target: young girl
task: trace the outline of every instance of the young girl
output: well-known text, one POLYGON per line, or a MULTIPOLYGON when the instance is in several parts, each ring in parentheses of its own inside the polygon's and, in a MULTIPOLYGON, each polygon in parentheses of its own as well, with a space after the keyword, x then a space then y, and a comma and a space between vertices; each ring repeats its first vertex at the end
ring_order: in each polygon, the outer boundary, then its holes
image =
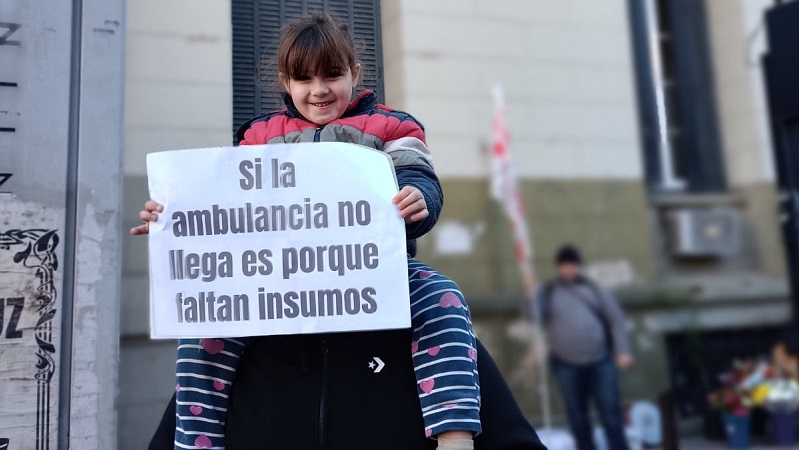
MULTIPOLYGON (((377 104, 375 93, 366 90, 351 101, 361 71, 352 38, 346 28, 325 14, 314 14, 286 25, 279 44, 278 67, 280 81, 285 90, 286 109, 252 119, 238 130, 239 145, 305 142, 344 142, 360 144, 386 152, 393 160, 400 189, 393 201, 405 221, 409 248, 408 262, 413 339, 411 346, 426 436, 438 438, 439 448, 472 448, 472 437, 481 431, 479 415, 480 396, 476 360, 476 342, 468 309, 458 288, 451 280, 412 258, 415 239, 430 231, 438 217, 443 201, 440 184, 433 170, 422 127, 411 115, 377 104)), ((240 356, 246 347, 246 341, 230 339, 181 339, 178 350, 175 448, 223 448, 228 394, 240 356)), ((163 207, 150 200, 139 214, 146 223, 130 231, 134 234, 147 233, 149 221, 156 220, 163 207)))

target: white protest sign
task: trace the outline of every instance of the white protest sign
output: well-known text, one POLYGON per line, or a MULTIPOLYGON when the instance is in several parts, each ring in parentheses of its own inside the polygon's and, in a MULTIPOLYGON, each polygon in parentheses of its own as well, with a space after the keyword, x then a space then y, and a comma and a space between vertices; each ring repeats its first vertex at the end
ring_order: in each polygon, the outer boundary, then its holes
POLYGON ((151 315, 151 336, 155 338, 192 337, 228 337, 407 328, 411 325, 404 221, 391 201, 397 192, 395 172, 387 154, 348 143, 306 143, 172 151, 148 154, 147 165, 151 198, 165 206, 157 221, 150 225, 149 244, 151 315))

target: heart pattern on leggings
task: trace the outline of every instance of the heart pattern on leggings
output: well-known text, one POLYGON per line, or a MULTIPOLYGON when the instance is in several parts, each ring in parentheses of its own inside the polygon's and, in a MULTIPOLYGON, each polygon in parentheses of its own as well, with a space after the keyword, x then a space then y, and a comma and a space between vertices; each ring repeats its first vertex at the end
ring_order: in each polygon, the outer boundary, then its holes
POLYGON ((457 295, 451 292, 446 292, 448 293, 443 294, 439 302, 439 306, 443 308, 447 308, 452 307, 457 308, 461 308, 462 304, 460 300, 457 295))
POLYGON ((224 350, 224 342, 220 339, 202 339, 201 344, 202 348, 208 353, 212 355, 220 353, 224 350))
POLYGON ((210 448, 212 447, 212 443, 210 439, 206 435, 202 434, 203 435, 200 435, 196 438, 194 443, 195 447, 202 448, 210 448))

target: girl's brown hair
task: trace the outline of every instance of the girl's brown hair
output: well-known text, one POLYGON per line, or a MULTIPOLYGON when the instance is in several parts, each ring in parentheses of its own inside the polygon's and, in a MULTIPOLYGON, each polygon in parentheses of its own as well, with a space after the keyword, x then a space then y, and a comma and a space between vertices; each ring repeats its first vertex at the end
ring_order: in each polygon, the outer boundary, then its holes
POLYGON ((346 25, 336 20, 326 13, 316 13, 301 18, 291 22, 285 26, 279 43, 277 59, 279 76, 285 81, 289 79, 299 79, 321 73, 326 74, 338 72, 344 72, 348 69, 353 69, 358 63, 354 41, 346 25))

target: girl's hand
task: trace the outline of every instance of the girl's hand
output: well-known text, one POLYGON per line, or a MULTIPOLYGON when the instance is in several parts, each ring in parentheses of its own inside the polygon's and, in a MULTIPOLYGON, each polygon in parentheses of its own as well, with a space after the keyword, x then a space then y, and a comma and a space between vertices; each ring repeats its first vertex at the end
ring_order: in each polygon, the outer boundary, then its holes
POLYGON ((133 228, 129 231, 133 235, 149 234, 149 223, 156 221, 158 217, 157 213, 163 211, 163 206, 152 200, 148 200, 144 206, 144 210, 139 212, 139 217, 143 220, 143 224, 133 228))
POLYGON ((428 217, 429 213, 426 202, 422 193, 419 189, 411 186, 405 186, 400 191, 392 200, 392 203, 396 205, 400 211, 400 216, 404 219, 406 224, 422 221, 428 217))

